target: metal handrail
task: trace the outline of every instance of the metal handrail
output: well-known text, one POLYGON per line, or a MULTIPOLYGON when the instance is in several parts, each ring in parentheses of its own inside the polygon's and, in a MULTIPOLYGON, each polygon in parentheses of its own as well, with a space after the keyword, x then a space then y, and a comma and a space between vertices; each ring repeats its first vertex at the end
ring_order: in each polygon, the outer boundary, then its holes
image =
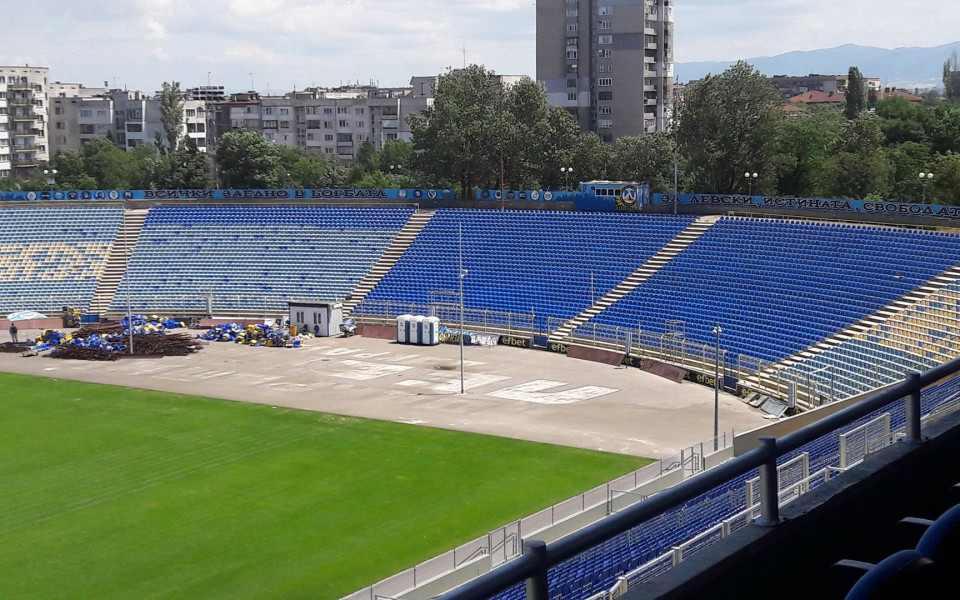
POLYGON ((755 522, 759 525, 773 527, 779 522, 777 463, 779 457, 898 400, 906 398, 906 442, 919 444, 921 432, 920 394, 923 388, 960 371, 960 358, 920 374, 911 373, 904 381, 873 396, 825 417, 779 439, 767 436, 759 438, 759 446, 729 461, 571 534, 548 545, 538 540, 524 541, 524 553, 521 557, 440 596, 438 600, 484 600, 526 580, 528 600, 547 600, 547 574, 549 569, 641 524, 685 503, 736 477, 758 468, 760 472, 760 518, 755 522))

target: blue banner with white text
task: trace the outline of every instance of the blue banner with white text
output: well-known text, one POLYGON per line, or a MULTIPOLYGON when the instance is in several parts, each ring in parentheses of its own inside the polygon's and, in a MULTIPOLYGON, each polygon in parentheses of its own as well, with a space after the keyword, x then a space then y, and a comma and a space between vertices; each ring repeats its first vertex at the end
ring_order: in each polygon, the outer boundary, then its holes
POLYGON ((188 189, 162 190, 100 190, 12 191, 0 192, 0 201, 69 201, 73 200, 90 201, 152 200, 182 199, 201 200, 312 200, 371 199, 416 201, 420 200, 455 199, 455 191, 448 189, 394 189, 322 188, 318 189, 188 189))

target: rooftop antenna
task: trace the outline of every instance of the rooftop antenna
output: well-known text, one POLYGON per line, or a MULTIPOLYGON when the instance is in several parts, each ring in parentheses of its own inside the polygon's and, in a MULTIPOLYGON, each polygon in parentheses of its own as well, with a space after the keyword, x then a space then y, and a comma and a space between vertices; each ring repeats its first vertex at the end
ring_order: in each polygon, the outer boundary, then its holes
POLYGON ((465 44, 462 49, 463 59, 463 68, 467 67, 466 66, 466 60, 467 50, 465 46, 465 44))
POLYGON ((250 91, 255 91, 254 82, 254 73, 250 71, 249 75, 251 79, 251 82, 250 91))

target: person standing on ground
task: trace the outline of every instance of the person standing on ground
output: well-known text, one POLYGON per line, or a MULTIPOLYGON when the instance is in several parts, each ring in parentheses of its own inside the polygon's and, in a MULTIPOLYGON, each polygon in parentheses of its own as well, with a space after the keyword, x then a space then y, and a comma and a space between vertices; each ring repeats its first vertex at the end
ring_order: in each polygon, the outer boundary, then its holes
POLYGON ((18 343, 18 339, 17 334, 18 334, 18 330, 15 323, 11 322, 9 329, 10 336, 13 343, 18 343))

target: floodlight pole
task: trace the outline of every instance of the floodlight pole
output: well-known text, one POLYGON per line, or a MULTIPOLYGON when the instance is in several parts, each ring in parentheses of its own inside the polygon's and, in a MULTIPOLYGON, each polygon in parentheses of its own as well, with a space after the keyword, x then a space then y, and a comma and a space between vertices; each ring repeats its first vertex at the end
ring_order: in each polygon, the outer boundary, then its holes
MULTIPOLYGON (((133 336, 133 329, 131 313, 131 305, 130 290, 131 284, 130 255, 127 234, 126 223, 122 223, 121 226, 123 230, 123 240, 125 260, 125 271, 127 279, 126 293, 127 315, 129 339, 129 352, 132 357, 134 353, 133 336)), ((126 214, 126 206, 124 206, 124 222, 126 214)))
POLYGON ((718 322, 713 331, 716 336, 715 359, 715 393, 714 416, 714 451, 718 451, 719 423, 719 400, 720 378, 719 368, 720 356, 720 337, 722 330, 718 322))
POLYGON ((463 268, 463 250, 462 227, 462 222, 458 224, 459 270, 458 274, 459 284, 460 322, 459 344, 460 360, 460 393, 465 395, 464 370, 464 279, 466 272, 463 268))

